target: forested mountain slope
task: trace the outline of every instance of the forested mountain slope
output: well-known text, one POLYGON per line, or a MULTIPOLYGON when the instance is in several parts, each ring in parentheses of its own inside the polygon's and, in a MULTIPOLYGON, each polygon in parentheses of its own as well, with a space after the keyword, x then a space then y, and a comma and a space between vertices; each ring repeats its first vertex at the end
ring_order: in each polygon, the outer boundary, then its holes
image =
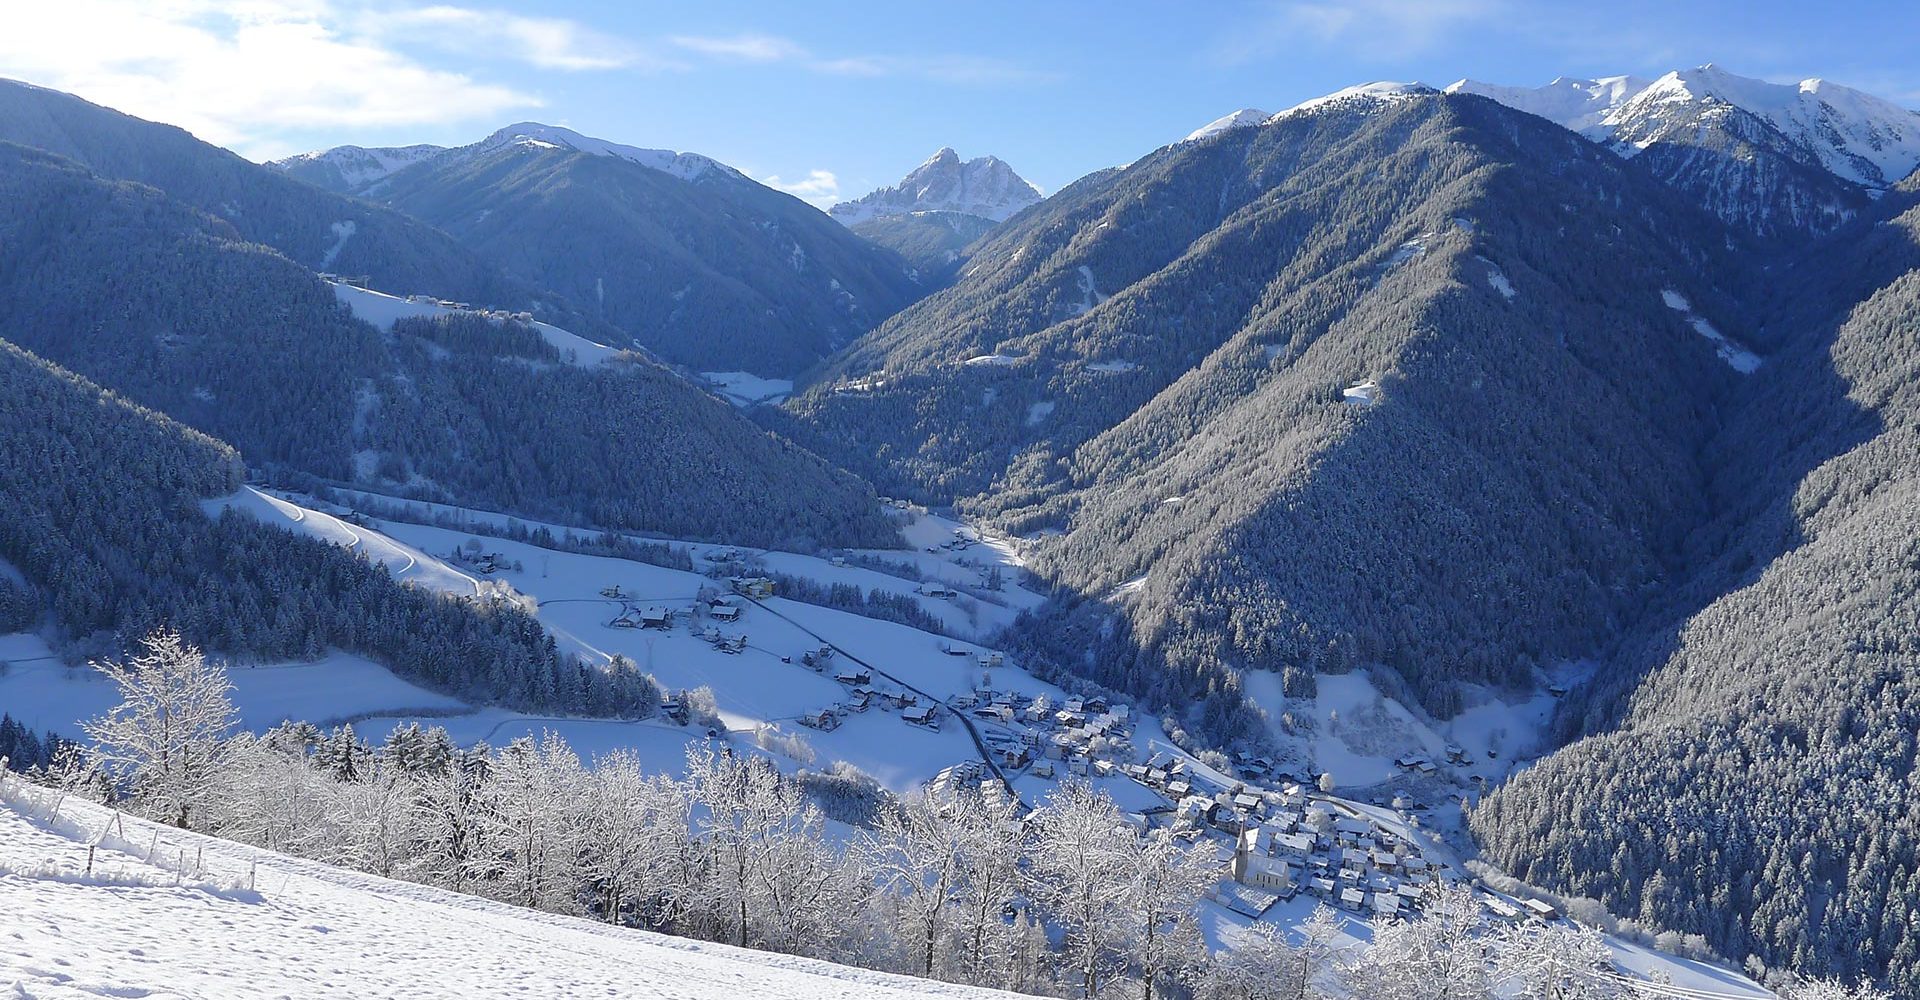
POLYGON ((210 649, 236 656, 285 659, 317 656, 335 647, 379 658, 399 674, 446 693, 537 710, 646 717, 655 711, 658 695, 650 680, 630 670, 596 670, 558 652, 538 621, 515 605, 455 598, 398 584, 384 571, 340 548, 236 516, 210 518, 200 502, 237 491, 246 471, 232 447, 135 405, 0 339, 0 477, 0 557, 25 574, 57 634, 77 644, 75 653, 110 652, 157 627, 171 627, 210 649))
POLYGON ((325 282, 269 248, 241 241, 229 225, 142 185, 105 180, 60 157, 0 142, 0 307, 0 335, 227 441, 263 467, 567 521, 760 544, 889 544, 894 537, 863 484, 753 426, 730 408, 650 362, 628 357, 582 367, 523 355, 507 324, 445 325, 386 335, 354 319, 325 282))
POLYGON ((595 150, 614 146, 561 130, 531 124, 509 128, 479 143, 439 155, 383 179, 368 195, 439 227, 517 277, 558 293, 627 332, 662 358, 703 371, 745 371, 768 377, 790 377, 879 323, 921 293, 899 256, 859 239, 815 209, 718 164, 689 170, 685 153, 660 166, 595 150))
POLYGON ((1238 668, 1288 669, 1290 688, 1310 690, 1312 672, 1383 661, 1397 668, 1431 709, 1449 711, 1461 680, 1524 680, 1535 661, 1590 651, 1670 573, 1688 527, 1703 519, 1705 475, 1694 455, 1716 426, 1713 398, 1741 377, 1662 295, 1670 290, 1719 318, 1736 314, 1708 285, 1729 238, 1719 224, 1573 134, 1479 98, 1374 90, 1163 151, 1072 185, 982 243, 963 278, 866 337, 789 407, 781 426, 873 477, 882 490, 960 502, 1018 533, 1064 532, 1032 543, 1031 562, 1060 585, 1064 606, 1035 630, 1040 657, 1130 688, 1208 697, 1216 734, 1231 735, 1238 668))
POLYGON ((205 142, 176 127, 140 120, 57 91, 0 79, 0 140, 38 148, 75 160, 103 177, 135 181, 159 188, 177 201, 225 220, 246 240, 271 246, 308 269, 368 277, 373 286, 405 294, 422 293, 499 308, 534 311, 547 320, 605 341, 620 337, 545 290, 509 278, 443 233, 397 212, 316 188, 205 142))
POLYGON ((1920 995, 1920 767, 1920 541, 1920 214, 1912 209, 1878 224, 1862 223, 1783 268, 1769 310, 1788 335, 1777 355, 1732 405, 1754 418, 1733 423, 1710 444, 1719 521, 1701 538, 1703 570, 1675 599, 1673 610, 1624 644, 1610 684, 1598 688, 1577 722, 1588 736, 1519 775, 1473 813, 1473 826, 1494 859, 1522 878, 1603 899, 1612 909, 1706 937, 1729 956, 1757 955, 1771 966, 1883 980, 1904 996, 1920 995))

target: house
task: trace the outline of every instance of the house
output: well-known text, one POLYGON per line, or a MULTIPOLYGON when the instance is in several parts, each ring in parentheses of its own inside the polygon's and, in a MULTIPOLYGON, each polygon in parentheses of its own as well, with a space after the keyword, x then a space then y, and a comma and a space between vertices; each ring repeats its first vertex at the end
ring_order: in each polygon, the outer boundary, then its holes
POLYGON ((1314 837, 1303 833, 1284 833, 1276 835, 1273 839, 1275 850, 1282 855, 1304 860, 1313 853, 1314 837))
POLYGON ((1358 912, 1364 908, 1366 897, 1364 891, 1356 887, 1349 886, 1340 890, 1337 899, 1338 904, 1342 907, 1351 911, 1358 912))
POLYGON ((1024 746, 1009 746, 1000 748, 997 752, 1000 765, 1005 768, 1012 769, 1017 769, 1027 766, 1032 759, 1030 750, 1024 746))
POLYGON ((1400 900, 1397 894, 1385 892, 1373 892, 1369 898, 1374 916, 1379 918, 1392 919, 1399 917, 1400 900))
MULTIPOLYGON (((950 599, 957 596, 957 591, 947 585, 936 582, 925 582, 919 586, 918 593, 923 596, 942 599, 950 599)), ((962 650, 959 655, 966 655, 966 651, 962 650)))
POLYGON ((1263 805, 1263 800, 1252 794, 1243 792, 1233 796, 1232 802, 1235 808, 1250 814, 1258 813, 1263 805))
POLYGON ((732 593, 757 600, 773 596, 774 590, 774 581, 766 577, 730 577, 729 582, 732 593))
POLYGON ((1335 891, 1334 883, 1330 879, 1323 877, 1312 877, 1307 884, 1308 890, 1314 895, 1324 899, 1332 897, 1335 891))
POLYGON ((831 731, 837 728, 840 723, 839 717, 831 710, 820 710, 815 712, 803 713, 798 720, 800 724, 823 731, 831 731))
POLYGON ((1544 921, 1552 921, 1558 918, 1560 914, 1555 906, 1542 900, 1531 898, 1524 898, 1519 901, 1522 909, 1530 916, 1537 920, 1544 921))
POLYGON ((739 621, 744 610, 736 605, 716 603, 710 606, 709 616, 717 621, 730 623, 739 621))
POLYGON ((901 714, 901 718, 907 722, 929 728, 938 729, 938 723, 935 711, 932 706, 917 706, 904 709, 901 714))
POLYGON ((850 686, 868 685, 872 683, 872 674, 870 670, 863 668, 846 668, 838 672, 834 677, 837 681, 850 686))
POLYGON ((1484 907, 1498 920, 1509 923, 1518 923, 1522 918, 1522 913, 1520 909, 1503 899, 1491 896, 1483 896, 1481 900, 1484 907))
POLYGON ((1293 896, 1291 890, 1283 894, 1261 887, 1224 880, 1208 892, 1208 897, 1228 909, 1256 921, 1279 900, 1293 896))
POLYGON ((978 653, 977 659, 980 666, 985 667, 996 667, 1001 666, 1004 662, 1003 654, 997 651, 978 653))
POLYGON ((647 629, 656 629, 667 630, 672 628, 673 622, 673 614, 670 609, 655 606, 647 608, 639 613, 639 627, 647 629))
POLYGON ((662 715, 680 725, 686 725, 690 714, 684 703, 678 699, 670 698, 664 700, 661 707, 662 715))
POLYGON ((1053 778, 1055 773, 1053 765, 1049 762, 1043 761, 1032 767, 1031 773, 1036 777, 1049 779, 1053 778))
POLYGON ((1445 749, 1445 753, 1450 763, 1466 763, 1467 759, 1467 753, 1465 749, 1457 745, 1448 745, 1445 749))
POLYGON ((1093 765, 1094 770, 1100 777, 1107 777, 1113 775, 1117 769, 1115 763, 1111 760, 1103 758, 1095 761, 1093 765))

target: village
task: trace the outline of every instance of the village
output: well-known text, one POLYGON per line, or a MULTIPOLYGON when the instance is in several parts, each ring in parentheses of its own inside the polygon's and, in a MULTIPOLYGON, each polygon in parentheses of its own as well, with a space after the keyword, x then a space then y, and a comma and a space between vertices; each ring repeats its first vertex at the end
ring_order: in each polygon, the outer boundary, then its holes
MULTIPOLYGON (((1027 674, 1006 664, 1002 653, 937 639, 938 651, 965 666, 971 687, 941 698, 888 673, 886 666, 845 655, 830 642, 777 651, 754 645, 747 630, 754 616, 780 614, 764 602, 776 595, 771 577, 723 573, 753 564, 733 549, 705 553, 710 584, 691 600, 644 599, 614 584, 598 592, 614 610, 604 623, 609 629, 681 632, 725 654, 738 655, 752 649, 837 683, 840 697, 764 726, 790 721, 813 732, 832 733, 856 716, 893 715, 908 729, 963 727, 980 756, 947 766, 925 784, 936 794, 982 794, 999 803, 1017 799, 1023 812, 1043 801, 1051 783, 1084 781, 1110 793, 1139 830, 1165 826, 1190 843, 1212 843, 1220 860, 1221 879, 1208 898, 1246 920, 1259 920, 1278 904, 1304 896, 1364 920, 1396 920, 1418 914, 1436 885, 1472 879, 1452 862, 1429 857, 1434 838, 1419 829, 1424 804, 1404 794, 1360 804, 1318 788, 1316 777, 1283 767, 1266 757, 1244 752, 1234 756, 1231 776, 1160 740, 1137 742, 1131 707, 1102 697, 1023 689, 1027 674)), ((1477 895, 1489 920, 1504 923, 1558 920, 1557 907, 1536 898, 1509 896, 1481 886, 1477 895)), ((1392 761, 1408 778, 1432 778, 1442 765, 1424 753, 1406 753, 1392 761)), ((463 564, 483 574, 508 568, 504 555, 470 550, 455 553, 463 564)), ((685 690, 668 694, 662 713, 681 726, 692 722, 685 690)), ((933 599, 958 593, 941 584, 923 584, 917 592, 933 599)), ((927 551, 962 552, 974 542, 959 537, 927 551)), ((1448 745, 1447 765, 1470 764, 1467 750, 1448 745)))

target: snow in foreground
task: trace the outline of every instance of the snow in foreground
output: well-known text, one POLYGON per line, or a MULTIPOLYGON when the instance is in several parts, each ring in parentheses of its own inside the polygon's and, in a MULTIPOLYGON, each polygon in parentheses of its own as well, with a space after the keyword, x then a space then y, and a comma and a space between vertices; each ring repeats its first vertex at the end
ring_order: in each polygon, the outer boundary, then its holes
POLYGON ((990 997, 1005 994, 658 935, 548 914, 348 871, 123 817, 105 838, 116 817, 102 807, 67 799, 50 820, 53 793, 0 776, 0 981, 8 997, 343 997, 602 996, 680 998, 990 997), (87 875, 88 845, 101 843, 87 875), (176 876, 183 859, 191 877, 176 876))

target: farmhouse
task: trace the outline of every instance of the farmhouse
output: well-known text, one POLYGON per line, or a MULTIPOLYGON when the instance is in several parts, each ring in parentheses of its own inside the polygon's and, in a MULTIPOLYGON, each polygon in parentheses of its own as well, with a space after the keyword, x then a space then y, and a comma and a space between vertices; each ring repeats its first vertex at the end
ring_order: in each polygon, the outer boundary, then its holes
POLYGON ((710 606, 709 616, 717 621, 726 622, 736 622, 741 618, 743 610, 739 605, 715 603, 710 606))
POLYGON ((901 714, 902 719, 910 723, 930 728, 938 728, 938 723, 934 708, 930 706, 917 706, 904 709, 901 714))
POLYGON ((673 622, 673 614, 670 609, 655 606, 647 608, 639 613, 639 626, 643 628, 667 630, 672 628, 673 622))
POLYGON ((774 581, 766 577, 736 577, 729 578, 729 585, 734 594, 758 600, 773 596, 774 590, 774 581))

